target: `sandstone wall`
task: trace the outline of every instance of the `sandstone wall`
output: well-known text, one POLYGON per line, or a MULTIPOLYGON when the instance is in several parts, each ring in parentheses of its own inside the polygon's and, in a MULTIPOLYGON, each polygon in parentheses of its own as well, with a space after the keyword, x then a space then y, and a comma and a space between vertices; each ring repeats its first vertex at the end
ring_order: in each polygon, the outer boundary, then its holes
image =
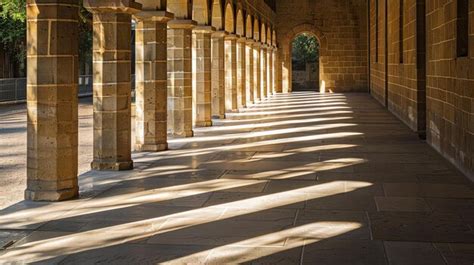
POLYGON ((283 91, 291 90, 291 43, 294 37, 301 33, 306 32, 316 35, 320 43, 320 75, 327 91, 338 92, 367 91, 368 84, 367 79, 368 73, 367 66, 368 62, 367 49, 367 7, 365 1, 329 0, 316 1, 312 0, 277 0, 277 37, 280 51, 283 91))

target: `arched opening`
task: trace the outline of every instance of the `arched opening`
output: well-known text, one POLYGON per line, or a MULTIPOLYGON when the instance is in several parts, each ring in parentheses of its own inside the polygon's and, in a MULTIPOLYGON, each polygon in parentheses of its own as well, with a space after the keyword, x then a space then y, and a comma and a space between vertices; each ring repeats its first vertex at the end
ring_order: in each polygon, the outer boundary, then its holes
POLYGON ((261 35, 260 35, 261 37, 260 41, 265 44, 266 42, 266 27, 264 23, 262 23, 261 26, 261 35))
POLYGON ((254 39, 255 41, 259 41, 260 39, 260 30, 259 23, 258 19, 255 19, 254 22, 254 29, 253 33, 254 39))
POLYGON ((319 87, 320 79, 320 45, 318 39, 313 34, 305 33, 300 33, 291 42, 292 78, 292 87, 293 91, 320 91, 319 87))
POLYGON ((231 4, 227 4, 225 14, 225 31, 229 33, 234 33, 234 24, 235 26, 234 19, 234 14, 233 9, 231 4))
POLYGON ((248 15, 246 21, 246 37, 248 38, 252 38, 253 36, 253 29, 252 31, 253 26, 252 19, 251 15, 248 15))
POLYGON ((272 44, 271 41, 272 43, 271 39, 272 33, 271 28, 269 25, 267 28, 267 39, 266 41, 268 45, 271 45, 272 44))
POLYGON ((238 10, 237 14, 236 29, 236 34, 240 36, 244 37, 245 31, 244 20, 242 10, 238 10))
POLYGON ((167 11, 173 13, 175 17, 176 18, 183 19, 187 19, 188 17, 188 8, 189 8, 187 0, 168 0, 167 3, 167 11))
POLYGON ((222 12, 220 1, 221 0, 215 0, 213 1, 212 10, 212 18, 211 25, 217 30, 221 30, 223 29, 222 12))
POLYGON ((207 0, 194 0, 192 10, 193 10, 192 15, 192 19, 196 21, 199 25, 208 25, 209 16, 208 15, 208 7, 207 0))

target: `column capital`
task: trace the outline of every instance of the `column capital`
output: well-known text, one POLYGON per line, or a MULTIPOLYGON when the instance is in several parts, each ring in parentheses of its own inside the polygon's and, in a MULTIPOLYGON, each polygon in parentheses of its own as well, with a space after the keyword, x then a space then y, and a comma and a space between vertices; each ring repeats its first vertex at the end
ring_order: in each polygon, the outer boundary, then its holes
POLYGON ((237 38, 237 35, 233 34, 229 34, 224 37, 226 40, 237 40, 238 36, 237 38))
POLYGON ((255 40, 250 38, 247 38, 246 40, 246 44, 249 45, 253 45, 255 42, 255 40))
POLYGON ((168 27, 171 29, 192 29, 197 26, 197 22, 193 20, 181 19, 173 19, 168 22, 168 27))
POLYGON ((93 13, 125 13, 134 14, 140 12, 142 8, 141 4, 136 2, 133 0, 103 0, 99 1, 91 0, 83 0, 83 4, 86 9, 93 13))
POLYGON ((224 38, 228 33, 224 31, 216 31, 214 32, 213 32, 211 36, 214 38, 224 38))
POLYGON ((209 26, 199 25, 193 28, 193 32, 204 33, 211 33, 215 32, 215 27, 209 26))
POLYGON ((240 43, 246 43, 247 42, 247 38, 245 37, 238 37, 237 42, 240 43))
POLYGON ((140 12, 135 14, 134 13, 134 18, 139 21, 149 21, 166 23, 171 20, 174 19, 174 14, 166 11, 152 11, 144 10, 140 12))
POLYGON ((257 48, 261 48, 262 47, 262 43, 258 41, 254 41, 253 46, 257 48))

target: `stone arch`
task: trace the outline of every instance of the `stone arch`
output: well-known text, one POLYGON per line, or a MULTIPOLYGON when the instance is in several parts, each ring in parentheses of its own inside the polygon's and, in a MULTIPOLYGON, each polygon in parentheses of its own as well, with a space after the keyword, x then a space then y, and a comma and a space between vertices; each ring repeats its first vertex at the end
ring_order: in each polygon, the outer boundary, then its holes
POLYGON ((175 18, 184 19, 188 19, 189 17, 189 11, 190 5, 188 1, 189 0, 167 0, 167 11, 173 13, 175 17, 175 18))
POLYGON ((241 9, 239 9, 237 13, 236 24, 236 34, 240 36, 245 36, 245 25, 244 20, 243 13, 241 9))
POLYGON ((266 42, 266 26, 264 22, 262 22, 261 25, 261 30, 260 37, 261 35, 260 41, 265 44, 266 42))
POLYGON ((276 47, 277 45, 277 41, 276 32, 277 31, 273 30, 272 37, 272 45, 276 47))
POLYGON ((235 28, 235 24, 234 13, 233 7, 231 3, 229 3, 226 5, 225 14, 225 31, 229 33, 234 33, 235 28))
POLYGON ((249 13, 249 15, 247 15, 246 22, 246 37, 248 38, 252 38, 253 36, 253 28, 252 17, 249 13))
POLYGON ((320 81, 320 91, 325 93, 326 89, 326 82, 327 82, 325 73, 324 68, 326 62, 327 46, 327 39, 323 32, 313 24, 305 23, 299 25, 295 27, 283 37, 280 43, 281 47, 281 52, 282 68, 281 70, 282 84, 284 92, 292 92, 292 63, 291 59, 292 51, 292 42, 296 36, 303 33, 307 33, 315 36, 318 41, 320 46, 319 55, 320 81))
POLYGON ((269 25, 267 28, 267 39, 266 41, 268 45, 271 45, 272 43, 271 39, 272 37, 272 33, 271 28, 269 25))
POLYGON ((192 19, 196 21, 199 25, 208 25, 209 23, 209 15, 208 4, 208 0, 195 0, 193 1, 192 12, 192 19))
POLYGON ((255 41, 259 41, 260 39, 260 29, 259 22, 258 18, 255 18, 254 21, 253 26, 254 28, 253 33, 253 37, 255 41))
POLYGON ((212 12, 211 25, 218 30, 223 30, 223 23, 222 8, 220 0, 213 0, 212 8, 212 12))

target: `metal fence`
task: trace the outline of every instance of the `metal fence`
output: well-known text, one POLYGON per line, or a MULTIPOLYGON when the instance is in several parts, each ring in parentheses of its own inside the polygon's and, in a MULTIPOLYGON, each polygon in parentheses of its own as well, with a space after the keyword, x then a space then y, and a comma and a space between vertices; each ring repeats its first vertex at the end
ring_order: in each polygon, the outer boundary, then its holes
MULTIPOLYGON (((9 79, 0 79, 0 103, 9 103, 22 102, 26 100, 26 78, 11 78, 9 79)), ((79 77, 78 88, 78 96, 88 96, 92 95, 92 91, 93 83, 92 75, 84 75, 79 77)), ((132 75, 132 89, 134 89, 134 85, 135 81, 134 75, 132 75)))

